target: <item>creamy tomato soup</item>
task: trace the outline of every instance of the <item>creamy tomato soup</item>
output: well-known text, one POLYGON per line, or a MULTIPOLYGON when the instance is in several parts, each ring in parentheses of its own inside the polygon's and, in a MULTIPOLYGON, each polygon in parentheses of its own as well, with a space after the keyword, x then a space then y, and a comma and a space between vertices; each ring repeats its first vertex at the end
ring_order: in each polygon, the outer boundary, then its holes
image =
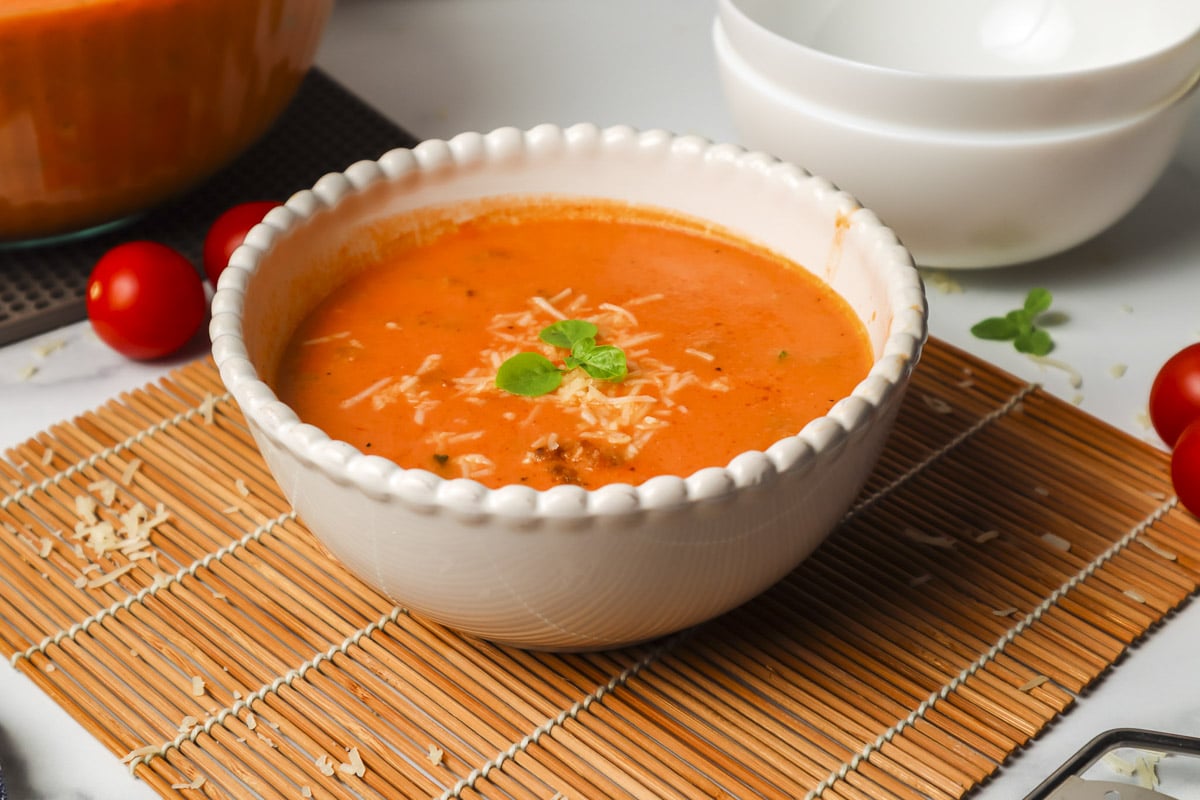
POLYGON ((432 222, 322 301, 297 328, 276 371, 276 391, 304 420, 365 451, 449 478, 469 477, 491 487, 520 483, 541 489, 564 483, 592 488, 615 482, 636 484, 659 474, 687 475, 707 466, 723 466, 743 450, 764 449, 823 414, 867 375, 873 357, 864 327, 843 299, 804 269, 742 241, 652 210, 596 203, 576 206, 556 204, 497 209, 462 223, 432 222), (595 379, 581 368, 566 369, 569 351, 538 339, 543 328, 567 318, 595 324, 595 345, 617 347, 625 354, 627 372, 621 380, 595 379), (499 365, 521 352, 540 353, 563 372, 559 388, 538 396, 515 395, 497 386, 499 365))

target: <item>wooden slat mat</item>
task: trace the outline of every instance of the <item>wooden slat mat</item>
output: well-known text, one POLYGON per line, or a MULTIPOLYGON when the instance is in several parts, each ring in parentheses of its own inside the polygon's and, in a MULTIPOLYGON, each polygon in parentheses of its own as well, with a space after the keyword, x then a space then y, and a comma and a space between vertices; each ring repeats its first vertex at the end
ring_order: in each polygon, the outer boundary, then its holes
POLYGON ((798 570, 756 600, 704 626, 645 646, 586 654, 527 653, 475 641, 402 612, 326 557, 280 495, 209 361, 198 362, 9 451, 0 510, 0 641, 4 654, 163 795, 230 797, 580 798, 811 797, 869 800, 961 797, 1059 714, 1133 642, 1194 592, 1200 579, 1200 526, 1171 497, 1164 454, 943 343, 931 340, 880 468, 838 532, 798 570))

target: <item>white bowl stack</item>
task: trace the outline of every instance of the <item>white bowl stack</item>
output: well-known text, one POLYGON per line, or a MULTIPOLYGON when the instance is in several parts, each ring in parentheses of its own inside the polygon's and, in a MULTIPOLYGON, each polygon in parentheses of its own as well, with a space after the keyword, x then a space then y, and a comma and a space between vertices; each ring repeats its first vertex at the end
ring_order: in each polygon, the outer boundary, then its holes
POLYGON ((1176 150, 1200 83, 1200 4, 1187 0, 1134 4, 1094 0, 929 0, 900 4, 884 0, 720 0, 713 35, 720 75, 732 118, 745 145, 775 154, 827 177, 881 215, 925 267, 986 267, 1024 262, 1058 253, 1094 236, 1121 218, 1152 188, 1176 150))

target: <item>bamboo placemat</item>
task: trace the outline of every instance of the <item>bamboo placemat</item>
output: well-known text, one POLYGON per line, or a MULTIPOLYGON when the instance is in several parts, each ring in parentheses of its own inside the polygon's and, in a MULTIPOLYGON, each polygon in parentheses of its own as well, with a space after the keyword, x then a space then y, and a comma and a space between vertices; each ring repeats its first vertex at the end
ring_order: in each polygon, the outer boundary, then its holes
POLYGON ((708 624, 645 646, 586 654, 531 653, 481 643, 404 613, 327 558, 279 494, 210 361, 197 362, 9 451, 0 512, 0 642, 4 654, 162 795, 229 797, 582 798, 809 797, 872 800, 961 797, 1064 710, 1138 638, 1197 589, 1200 526, 1170 495, 1165 454, 942 342, 930 341, 879 469, 837 532, 794 573, 751 603, 708 624))

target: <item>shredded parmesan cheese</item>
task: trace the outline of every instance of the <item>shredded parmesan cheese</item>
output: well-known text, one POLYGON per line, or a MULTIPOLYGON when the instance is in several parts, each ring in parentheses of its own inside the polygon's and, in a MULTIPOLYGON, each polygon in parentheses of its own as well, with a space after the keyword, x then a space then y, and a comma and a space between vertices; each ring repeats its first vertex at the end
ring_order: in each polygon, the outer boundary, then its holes
POLYGON ((349 762, 344 762, 338 765, 338 770, 343 773, 352 775, 362 778, 365 774, 365 765, 357 747, 348 748, 349 762))
POLYGON ((205 424, 212 425, 214 421, 214 412, 216 399, 211 393, 207 393, 198 407, 198 410, 205 424))
POLYGON ((1127 589, 1122 593, 1135 602, 1142 604, 1146 603, 1146 598, 1134 589, 1127 589))
POLYGON ((944 415, 953 413, 953 408, 943 399, 929 395, 923 395, 922 398, 926 406, 936 413, 944 415))
POLYGON ((1175 561, 1177 558, 1176 554, 1161 547, 1152 541, 1144 538, 1139 538, 1139 541, 1149 550, 1159 556, 1169 561, 1175 561))
POLYGON ((120 484, 128 488, 132 483, 135 475, 143 463, 141 459, 137 458, 133 458, 128 463, 124 469, 120 478, 120 484))
POLYGON ((444 757, 444 751, 435 744, 430 744, 427 753, 427 758, 432 766, 440 766, 444 757))
POLYGON ((1071 546, 1070 542, 1064 538, 1050 532, 1042 533, 1041 539, 1049 545, 1057 549, 1067 552, 1070 550, 1071 546))
POLYGON ((65 347, 67 343, 66 339, 56 338, 39 344, 34 347, 34 354, 38 357, 43 359, 65 347))
POLYGON ((912 528, 905 528, 903 532, 905 537, 915 542, 945 548, 953 547, 957 541, 950 536, 937 534, 928 534, 912 528))
POLYGON ((88 485, 88 490, 99 494, 103 505, 110 506, 115 502, 117 489, 116 483, 108 479, 101 479, 88 485))
POLYGON ((172 784, 170 788, 178 790, 199 789, 205 784, 206 780, 203 776, 199 776, 187 783, 180 783, 172 784))
POLYGON ((122 763, 128 763, 137 758, 155 754, 159 752, 159 747, 155 745, 146 745, 129 751, 121 760, 122 763))
POLYGON ((200 675, 194 675, 191 680, 191 692, 192 696, 197 697, 203 696, 206 691, 205 681, 200 675))
POLYGON ((1024 692, 1028 692, 1035 688, 1045 683, 1049 680, 1047 676, 1043 675, 1038 675, 1028 681, 1019 688, 1019 691, 1024 692))
POLYGON ((322 754, 315 760, 314 764, 323 775, 328 776, 332 776, 336 773, 333 759, 327 754, 322 754))
POLYGON ((353 396, 342 401, 338 404, 341 409, 349 409, 366 400, 392 382, 392 377, 383 377, 353 396))

